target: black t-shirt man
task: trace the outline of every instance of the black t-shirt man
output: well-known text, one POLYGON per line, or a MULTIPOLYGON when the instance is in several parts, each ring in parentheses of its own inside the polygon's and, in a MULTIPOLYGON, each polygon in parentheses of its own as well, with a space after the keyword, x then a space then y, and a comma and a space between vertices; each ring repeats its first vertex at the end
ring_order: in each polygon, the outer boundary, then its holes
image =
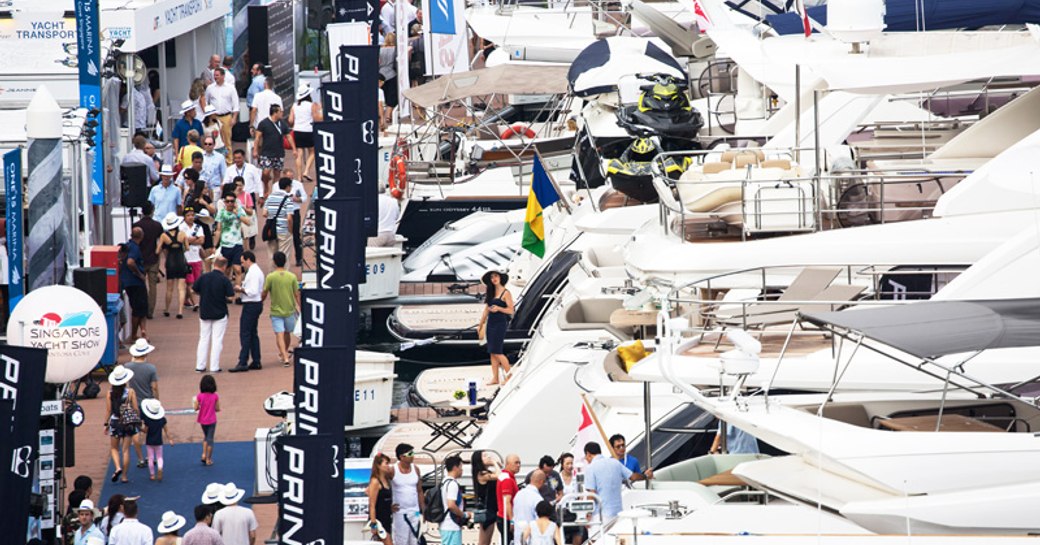
POLYGON ((227 298, 235 296, 232 283, 222 271, 214 270, 200 276, 195 282, 192 288, 194 292, 199 293, 199 315, 202 320, 220 320, 228 316, 227 298))
POLYGON ((260 155, 269 158, 284 158, 285 152, 283 145, 283 136, 289 134, 289 129, 285 122, 280 120, 277 124, 269 117, 259 123, 256 130, 261 133, 262 137, 260 155))

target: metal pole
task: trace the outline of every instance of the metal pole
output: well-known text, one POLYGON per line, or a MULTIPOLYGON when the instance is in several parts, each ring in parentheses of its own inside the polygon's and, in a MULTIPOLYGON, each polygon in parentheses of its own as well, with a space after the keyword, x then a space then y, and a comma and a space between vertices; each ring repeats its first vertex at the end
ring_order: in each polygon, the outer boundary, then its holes
POLYGON ((820 146, 820 127, 819 106, 818 106, 820 91, 814 89, 813 94, 814 124, 814 145, 815 173, 816 187, 820 188, 820 180, 822 169, 822 158, 820 146))
POLYGON ((79 212, 80 202, 80 195, 85 188, 81 187, 81 159, 79 154, 82 143, 78 138, 70 142, 70 178, 67 215, 68 221, 68 234, 69 250, 66 255, 67 274, 71 274, 72 269, 78 267, 81 261, 80 234, 80 216, 79 212))
POLYGON ((134 96, 135 88, 133 80, 134 79, 133 66, 133 55, 125 55, 126 69, 127 99, 127 150, 133 150, 132 142, 135 132, 135 113, 134 96))
POLYGON ((801 87, 800 64, 795 64, 795 106, 796 110, 795 129, 795 161, 800 163, 801 129, 801 115, 802 111, 801 98, 801 87))
POLYGON ((159 121, 162 125, 165 131, 172 133, 172 127, 167 127, 166 123, 169 118, 167 114, 169 101, 168 85, 169 79, 166 61, 166 43, 161 41, 158 45, 159 67, 159 72, 161 75, 160 81, 159 116, 159 121))
POLYGON ((652 455, 653 451, 651 438, 652 430, 652 424, 650 392, 650 382, 644 382, 643 387, 643 399, 644 421, 645 428, 644 437, 644 441, 646 452, 646 468, 653 468, 652 455))

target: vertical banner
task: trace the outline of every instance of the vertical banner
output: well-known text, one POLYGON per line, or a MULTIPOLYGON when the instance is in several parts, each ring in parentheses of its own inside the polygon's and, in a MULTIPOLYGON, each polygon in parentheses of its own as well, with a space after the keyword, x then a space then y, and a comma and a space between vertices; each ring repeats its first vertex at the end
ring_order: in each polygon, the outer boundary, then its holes
POLYGON ((355 286, 349 285, 339 289, 301 289, 301 341, 303 346, 317 348, 346 345, 349 340, 350 345, 355 345, 358 325, 358 292, 355 286))
POLYGON ((404 91, 410 88, 408 55, 409 43, 408 12, 406 8, 408 4, 407 0, 400 0, 394 3, 395 15, 396 61, 397 87, 398 97, 397 118, 400 123, 406 117, 411 117, 410 103, 404 96, 404 91))
POLYGON ((364 268, 366 240, 363 235, 361 221, 361 205, 358 199, 320 199, 315 202, 317 206, 316 224, 317 278, 319 289, 355 287, 364 277, 364 268))
POLYGON ((278 543, 286 545, 337 545, 343 543, 343 499, 344 479, 341 461, 343 457, 342 434, 339 439, 327 434, 314 435, 287 435, 279 437, 276 444, 278 475, 279 519, 277 529, 279 537, 278 543))
POLYGON ((329 120, 355 121, 358 138, 353 139, 354 145, 349 147, 346 159, 353 165, 355 173, 354 183, 360 186, 363 205, 365 234, 374 237, 378 234, 379 147, 378 136, 378 46, 341 46, 339 56, 343 68, 340 81, 330 83, 328 88, 323 84, 323 111, 329 120))
MULTIPOLYGON (((454 31, 449 33, 434 33, 430 25, 423 25, 424 50, 428 75, 436 76, 465 71, 469 70, 469 41, 467 37, 465 18, 465 1, 455 0, 451 6, 454 13, 454 31)), ((431 9, 436 11, 440 7, 431 9)))
POLYGON ((9 312, 13 310, 25 293, 23 278, 24 269, 23 238, 24 223, 23 214, 23 191, 21 149, 16 149, 4 154, 3 159, 6 206, 6 244, 8 256, 8 266, 9 312))
POLYGON ((343 439, 345 426, 353 424, 353 403, 348 403, 348 397, 353 397, 356 365, 355 345, 352 335, 341 346, 317 348, 299 347, 295 350, 294 383, 295 433, 308 435, 327 434, 343 439))
POLYGON ((47 349, 0 345, 0 399, 11 401, 14 408, 11 418, 0 424, 0 452, 10 452, 10 458, 0 460, 0 471, 5 472, 3 493, 0 503, 4 516, 0 518, 0 535, 11 536, 26 536, 29 513, 29 496, 32 489, 35 461, 38 457, 39 427, 47 358, 47 349))
MULTIPOLYGON (((75 0, 75 9, 77 44, 77 53, 80 106, 89 110, 95 109, 101 112, 101 78, 100 74, 101 56, 98 0, 75 0)), ((94 130, 94 158, 92 163, 90 191, 92 205, 105 205, 104 177, 105 179, 104 154, 100 152, 103 142, 103 125, 100 112, 94 118, 98 123, 94 130)))
POLYGON ((456 34, 456 23, 454 5, 454 0, 437 0, 428 6, 431 32, 437 34, 447 34, 452 35, 456 34))

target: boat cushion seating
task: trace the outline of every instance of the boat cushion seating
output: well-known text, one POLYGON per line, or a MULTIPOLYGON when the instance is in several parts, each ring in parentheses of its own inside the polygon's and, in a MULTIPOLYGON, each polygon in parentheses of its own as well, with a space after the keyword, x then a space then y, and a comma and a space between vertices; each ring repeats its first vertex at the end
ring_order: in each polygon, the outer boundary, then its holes
MULTIPOLYGON (((873 428, 871 419, 866 409, 862 404, 856 403, 829 403, 824 406, 823 417, 833 420, 841 421, 848 424, 865 428, 873 428)), ((819 406, 811 406, 804 409, 812 414, 817 414, 819 410, 819 406)))
POLYGON ((624 266, 625 262, 622 254, 613 248, 600 246, 587 248, 583 254, 589 264, 596 268, 605 267, 611 267, 624 266))
POLYGON ((742 148, 738 149, 731 149, 723 152, 721 161, 731 163, 735 162, 737 158, 743 156, 754 160, 752 162, 760 162, 765 159, 765 155, 762 149, 756 148, 742 148))
POLYGON ((561 330, 599 329, 610 325, 610 313, 622 307, 623 300, 610 298, 593 298, 572 301, 560 315, 558 323, 561 330))
POLYGON ((784 170, 791 170, 791 162, 786 159, 773 159, 769 160, 766 160, 761 163, 761 167, 766 168, 778 168, 784 170))
POLYGON ((769 456, 758 454, 727 454, 725 455, 706 455, 694 458, 654 471, 654 479, 650 482, 655 490, 660 483, 680 481, 696 482, 732 469, 741 463, 762 459, 769 456))
POLYGON ((741 154, 736 157, 734 161, 734 167, 737 169, 742 169, 750 165, 754 166, 758 166, 760 163, 758 157, 754 155, 750 154, 741 154))
POLYGON ((724 205, 734 202, 741 202, 741 190, 740 185, 729 181, 722 183, 714 183, 709 180, 715 176, 706 176, 702 173, 690 170, 685 173, 676 184, 681 202, 686 211, 694 213, 704 213, 711 212, 724 205))
POLYGON ((727 170, 732 170, 733 166, 730 162, 706 162, 703 166, 701 170, 704 174, 711 174, 721 172, 727 170))

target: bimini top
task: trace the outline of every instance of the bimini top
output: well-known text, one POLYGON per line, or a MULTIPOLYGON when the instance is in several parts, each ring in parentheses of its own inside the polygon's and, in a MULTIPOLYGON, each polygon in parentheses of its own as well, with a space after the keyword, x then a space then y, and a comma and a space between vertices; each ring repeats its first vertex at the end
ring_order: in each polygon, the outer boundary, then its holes
POLYGON ((567 73, 568 67, 556 65, 528 65, 504 64, 489 68, 446 75, 419 86, 402 91, 405 97, 419 106, 428 108, 441 104, 476 96, 499 94, 529 95, 536 94, 562 94, 567 92, 567 73))
POLYGON ((803 314, 800 319, 821 327, 846 330, 880 342, 919 358, 934 358, 946 355, 991 349, 1033 346, 1040 346, 1040 298, 1020 299, 963 301, 930 301, 882 308, 803 314))

